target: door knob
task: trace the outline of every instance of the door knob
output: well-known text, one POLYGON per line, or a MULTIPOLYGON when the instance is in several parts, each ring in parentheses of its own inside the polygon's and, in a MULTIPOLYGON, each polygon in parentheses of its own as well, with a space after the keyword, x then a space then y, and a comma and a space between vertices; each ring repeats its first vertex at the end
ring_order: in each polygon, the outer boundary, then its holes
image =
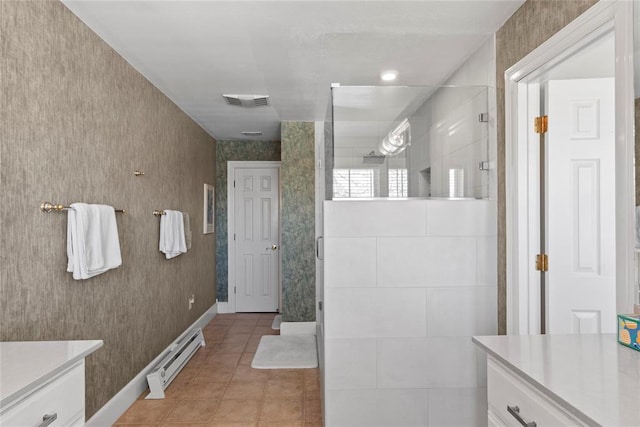
POLYGON ((270 248, 266 248, 267 250, 269 249, 274 250, 274 251, 278 249, 278 246, 274 244, 274 246, 273 244, 270 248))

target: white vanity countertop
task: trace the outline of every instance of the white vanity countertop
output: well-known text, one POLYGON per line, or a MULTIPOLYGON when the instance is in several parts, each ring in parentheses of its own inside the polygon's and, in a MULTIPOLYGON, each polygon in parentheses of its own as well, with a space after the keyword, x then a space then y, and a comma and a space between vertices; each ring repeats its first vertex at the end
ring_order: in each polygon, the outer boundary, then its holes
POLYGON ((550 396, 554 401, 581 420, 590 425, 623 426, 640 426, 640 352, 618 344, 615 334, 591 335, 536 335, 514 336, 492 336, 474 337, 473 341, 495 358, 509 367, 519 374, 528 382, 543 393, 550 396))
POLYGON ((19 342, 0 342, 0 408, 4 407, 17 398, 29 392, 47 380, 101 347, 104 342, 100 340, 90 340, 86 341, 41 341, 19 342))

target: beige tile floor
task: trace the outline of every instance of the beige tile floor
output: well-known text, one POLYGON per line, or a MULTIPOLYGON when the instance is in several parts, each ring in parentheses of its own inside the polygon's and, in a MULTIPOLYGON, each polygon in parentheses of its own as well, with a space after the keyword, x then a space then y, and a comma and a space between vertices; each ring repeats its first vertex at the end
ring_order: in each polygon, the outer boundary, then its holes
POLYGON ((203 330, 206 346, 200 349, 165 391, 167 397, 162 400, 144 400, 145 392, 119 419, 116 424, 121 426, 154 427, 220 426, 237 427, 251 426, 256 427, 322 427, 318 369, 266 370, 253 369, 250 365, 262 335, 278 334, 270 328, 275 314, 251 313, 235 314, 220 314, 203 330))

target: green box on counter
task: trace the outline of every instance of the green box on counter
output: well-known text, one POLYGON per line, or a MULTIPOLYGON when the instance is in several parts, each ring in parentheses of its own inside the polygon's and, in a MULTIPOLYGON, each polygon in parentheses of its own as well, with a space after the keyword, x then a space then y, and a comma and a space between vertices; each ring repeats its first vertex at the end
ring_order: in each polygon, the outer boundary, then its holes
POLYGON ((639 332, 640 328, 640 315, 618 315, 618 340, 621 344, 640 351, 640 336, 639 332))

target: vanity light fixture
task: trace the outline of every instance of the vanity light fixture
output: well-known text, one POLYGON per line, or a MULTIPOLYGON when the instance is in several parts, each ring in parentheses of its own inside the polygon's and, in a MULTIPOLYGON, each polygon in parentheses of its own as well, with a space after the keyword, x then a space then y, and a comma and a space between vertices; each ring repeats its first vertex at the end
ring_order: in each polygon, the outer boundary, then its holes
POLYGON ((398 75, 398 72, 394 70, 386 70, 388 71, 383 71, 380 75, 381 80, 386 81, 384 82, 392 81, 396 79, 398 75))
POLYGON ((383 139, 379 147, 379 151, 384 155, 396 155, 402 152, 410 143, 411 136, 410 133, 410 123, 408 119, 404 119, 400 124, 386 135, 383 139))

